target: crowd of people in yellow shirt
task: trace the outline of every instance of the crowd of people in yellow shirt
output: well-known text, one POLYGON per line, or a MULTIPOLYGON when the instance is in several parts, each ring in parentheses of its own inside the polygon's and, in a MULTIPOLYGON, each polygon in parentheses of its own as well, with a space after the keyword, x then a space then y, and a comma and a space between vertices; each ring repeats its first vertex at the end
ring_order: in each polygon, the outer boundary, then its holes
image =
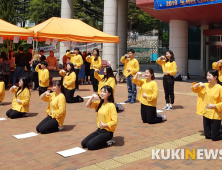
MULTIPOLYGON (((66 103, 75 103, 84 101, 82 97, 78 96, 74 97, 75 90, 78 84, 76 84, 77 76, 83 62, 82 58, 79 54, 79 49, 75 48, 74 52, 67 52, 66 56, 69 58, 66 69, 59 72, 62 77, 62 81, 54 81, 51 93, 48 90, 50 76, 47 67, 47 62, 43 61, 35 67, 35 71, 38 72, 39 84, 39 93, 40 99, 48 103, 48 107, 46 110, 46 118, 40 122, 36 128, 37 132, 44 134, 49 133, 56 132, 64 129, 63 126, 66 114, 66 103)), ((86 107, 94 108, 97 113, 97 123, 98 129, 87 137, 82 142, 82 147, 90 150, 94 150, 106 147, 116 142, 112 140, 118 122, 118 116, 114 100, 114 96, 116 81, 112 68, 108 66, 104 68, 104 75, 99 75, 98 73, 101 66, 101 60, 98 49, 94 49, 93 56, 87 56, 86 59, 91 64, 90 66, 94 93, 87 102, 86 107)), ((141 114, 142 122, 150 124, 160 123, 167 120, 167 116, 157 114, 158 85, 155 81, 154 69, 150 68, 146 69, 144 76, 140 71, 139 63, 134 57, 135 51, 131 48, 126 55, 121 58, 121 61, 124 65, 124 74, 127 78, 128 98, 127 103, 135 104, 137 92, 136 86, 140 87, 138 99, 141 103, 141 114), (144 77, 143 79, 138 79, 139 76, 144 77)), ((198 93, 197 108, 197 114, 202 115, 203 119, 205 135, 207 139, 218 140, 222 139, 220 130, 222 115, 222 86, 218 84, 222 71, 220 65, 222 62, 213 63, 213 69, 207 72, 207 77, 208 83, 193 83, 191 87, 194 93, 198 93)), ((157 63, 161 66, 164 74, 163 83, 165 95, 166 105, 163 109, 169 111, 173 109, 174 99, 174 76, 177 72, 177 67, 173 52, 169 50, 166 52, 166 56, 162 56, 157 59, 157 63)), ((10 92, 14 93, 14 97, 12 103, 12 108, 5 113, 11 119, 28 116, 31 95, 28 84, 28 79, 24 77, 19 80, 18 87, 14 85, 10 88, 10 92)), ((0 101, 2 102, 5 96, 4 75, 0 73, 0 101)))

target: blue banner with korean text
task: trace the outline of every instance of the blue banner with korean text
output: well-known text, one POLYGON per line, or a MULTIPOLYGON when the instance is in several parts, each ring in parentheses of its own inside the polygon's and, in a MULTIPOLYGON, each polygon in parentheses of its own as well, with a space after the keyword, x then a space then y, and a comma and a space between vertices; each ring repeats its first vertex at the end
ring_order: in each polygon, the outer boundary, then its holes
POLYGON ((206 5, 214 4, 218 3, 222 3, 222 0, 154 0, 154 2, 155 10, 168 9, 175 8, 179 8, 195 6, 206 5))

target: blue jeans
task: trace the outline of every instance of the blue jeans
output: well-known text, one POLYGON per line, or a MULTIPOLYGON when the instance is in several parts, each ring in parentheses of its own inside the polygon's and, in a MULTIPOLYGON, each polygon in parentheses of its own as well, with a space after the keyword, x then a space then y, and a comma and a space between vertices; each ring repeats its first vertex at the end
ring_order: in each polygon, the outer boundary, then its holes
POLYGON ((127 77, 127 81, 128 95, 128 99, 132 99, 136 100, 137 93, 136 84, 135 85, 132 81, 133 77, 134 76, 130 75, 127 77))
POLYGON ((23 77, 24 71, 25 71, 25 67, 16 67, 15 72, 14 70, 13 80, 13 84, 14 86, 16 84, 16 80, 19 75, 19 78, 23 77))

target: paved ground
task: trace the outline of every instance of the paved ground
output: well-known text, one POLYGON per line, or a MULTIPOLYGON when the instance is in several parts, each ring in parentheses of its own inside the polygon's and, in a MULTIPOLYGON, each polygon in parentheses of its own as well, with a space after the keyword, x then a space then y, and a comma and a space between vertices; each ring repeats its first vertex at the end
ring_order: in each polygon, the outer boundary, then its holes
MULTIPOLYGON (((190 90, 191 82, 175 82, 175 101, 174 110, 169 112, 164 112, 168 119, 165 123, 150 125, 142 123, 140 113, 140 103, 130 104, 124 105, 125 111, 118 114, 119 120, 114 137, 115 142, 114 146, 96 151, 88 151, 84 153, 67 158, 65 158, 55 153, 76 147, 81 147, 81 141, 89 134, 97 129, 96 124, 96 113, 94 110, 85 108, 85 103, 75 104, 67 104, 67 115, 64 123, 65 131, 51 134, 39 135, 35 137, 18 140, 11 135, 13 135, 31 132, 36 132, 35 128, 40 121, 46 117, 46 112, 47 104, 39 99, 38 92, 31 93, 30 117, 12 120, 0 121, 0 169, 4 170, 13 169, 47 169, 70 170, 82 168, 92 170, 107 169, 111 169, 115 168, 120 170, 149 169, 157 170, 160 169, 208 169, 216 168, 221 169, 222 162, 219 160, 213 160, 209 161, 205 160, 169 160, 165 161, 161 160, 152 160, 148 151, 150 147, 167 149, 169 145, 174 148, 197 149, 197 148, 210 149, 220 149, 222 146, 222 141, 213 142, 205 139, 201 134, 203 130, 202 117, 195 114, 197 96, 190 90), (177 146, 176 141, 180 143, 177 146)), ((115 92, 115 98, 116 102, 124 102, 127 98, 127 88, 125 82, 117 85, 115 92)), ((11 108, 11 102, 14 96, 7 91, 6 96, 4 101, 5 105, 0 107, 0 117, 4 117, 7 110, 11 108)), ((157 109, 161 109, 165 104, 162 80, 156 80, 158 84, 159 88, 158 104, 157 109)), ((81 96, 87 96, 92 94, 92 85, 82 85, 79 92, 75 93, 81 96)))

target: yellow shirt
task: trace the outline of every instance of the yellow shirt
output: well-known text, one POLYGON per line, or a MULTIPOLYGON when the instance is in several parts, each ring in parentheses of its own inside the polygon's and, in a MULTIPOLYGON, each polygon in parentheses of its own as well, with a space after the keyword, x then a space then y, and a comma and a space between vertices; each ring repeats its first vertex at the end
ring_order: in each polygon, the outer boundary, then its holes
POLYGON ((106 85, 111 86, 113 90, 113 94, 114 96, 114 91, 116 83, 115 79, 112 77, 111 77, 107 80, 106 78, 103 82, 102 80, 104 76, 105 75, 99 75, 97 71, 96 73, 95 71, 94 76, 99 82, 98 89, 98 93, 100 96, 101 92, 101 88, 105 86, 106 85))
POLYGON ((38 77, 40 81, 41 79, 41 83, 39 80, 39 86, 44 87, 48 87, 49 85, 49 73, 48 69, 44 69, 43 71, 43 69, 39 69, 39 65, 37 65, 35 71, 38 72, 38 77))
POLYGON ((62 94, 58 94, 60 95, 55 96, 56 93, 54 92, 49 94, 51 95, 49 96, 45 96, 43 99, 43 101, 48 102, 48 107, 46 111, 46 112, 48 116, 51 111, 52 110, 53 110, 50 116, 53 118, 55 118, 58 122, 59 126, 63 126, 64 121, 66 114, 66 100, 64 95, 62 94))
POLYGON ((0 82, 0 101, 1 103, 4 99, 5 95, 5 84, 2 80, 2 82, 0 82))
POLYGON ((75 64, 77 65, 73 67, 79 67, 77 68, 81 69, 81 65, 83 64, 82 56, 78 54, 79 55, 74 54, 70 54, 70 52, 67 52, 66 56, 69 58, 70 58, 70 62, 74 64, 75 64))
POLYGON ((102 66, 101 59, 99 56, 98 59, 95 61, 94 62, 95 56, 88 57, 87 55, 86 60, 88 63, 91 63, 90 68, 91 69, 99 69, 100 70, 102 66))
MULTIPOLYGON (((100 128, 99 125, 100 122, 102 122, 108 125, 109 126, 103 129, 105 129, 110 132, 114 132, 118 122, 118 118, 116 108, 114 103, 106 103, 102 105, 97 113, 97 124, 98 128, 100 128)), ((98 107, 100 102, 99 101, 97 102, 92 102, 91 104, 91 108, 94 108, 96 111, 98 107)))
POLYGON ((145 105, 150 106, 156 107, 157 105, 158 90, 158 86, 156 82, 155 81, 151 81, 147 82, 146 79, 144 79, 138 80, 133 78, 133 81, 132 82, 137 85, 141 87, 139 93, 139 95, 138 99, 141 103, 145 105), (142 95, 144 92, 147 96, 147 98, 143 98, 142 95))
POLYGON ((139 63, 136 59, 132 59, 132 60, 129 58, 125 59, 125 57, 123 56, 120 61, 124 64, 124 73, 123 71, 124 76, 128 77, 130 75, 135 76, 136 73, 140 70, 139 63), (127 69, 130 69, 130 72, 127 71, 127 69))
POLYGON ((67 89, 71 90, 75 89, 75 86, 76 76, 75 72, 72 72, 69 76, 69 72, 66 73, 66 74, 61 71, 58 73, 64 77, 63 82, 63 86, 67 89), (66 82, 66 86, 65 84, 66 82))
POLYGON ((162 67, 163 72, 164 74, 167 70, 169 72, 170 76, 172 76, 176 75, 177 71, 177 66, 175 61, 171 62, 167 62, 164 60, 162 60, 158 58, 156 62, 162 67))
POLYGON ((21 90, 18 91, 18 93, 17 93, 18 87, 17 89, 13 89, 9 92, 15 93, 12 103, 12 109, 17 111, 20 112, 27 112, 25 113, 29 112, 30 97, 30 93, 29 89, 25 88, 21 93, 21 90), (17 102, 17 98, 18 99, 22 101, 22 103, 21 104, 17 102), (16 96, 16 92, 18 95, 16 99, 16 96))
POLYGON ((221 62, 220 64, 219 62, 217 66, 217 62, 213 62, 212 67, 213 69, 218 70, 218 74, 219 74, 218 78, 221 83, 222 81, 222 69, 219 68, 222 66, 221 62))
POLYGON ((216 108, 217 109, 207 109, 204 107, 208 104, 206 103, 217 104, 221 102, 222 102, 222 86, 221 86, 218 84, 214 86, 213 86, 208 83, 204 83, 206 89, 199 86, 196 88, 192 87, 197 83, 194 82, 191 87, 193 92, 198 93, 197 106, 197 114, 202 115, 210 119, 222 120, 222 115, 220 111, 216 108))
POLYGON ((48 67, 46 67, 50 70, 52 70, 57 69, 58 71, 58 68, 59 70, 57 61, 56 57, 52 56, 54 57, 48 56, 46 60, 47 64, 48 62, 48 67))

